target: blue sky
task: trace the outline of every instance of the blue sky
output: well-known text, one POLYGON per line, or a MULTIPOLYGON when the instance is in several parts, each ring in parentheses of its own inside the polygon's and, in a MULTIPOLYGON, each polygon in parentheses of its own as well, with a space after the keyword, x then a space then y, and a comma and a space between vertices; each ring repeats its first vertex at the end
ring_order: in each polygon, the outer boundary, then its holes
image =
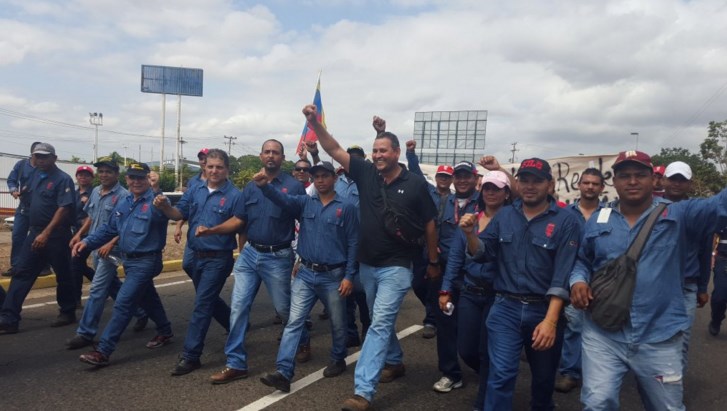
MULTIPOLYGON (((204 98, 183 97, 181 129, 187 157, 203 147, 222 147, 224 134, 238 136, 233 155, 256 154, 264 138, 279 138, 292 152, 304 121, 299 109, 312 99, 318 70, 322 69, 322 96, 329 129, 344 145, 358 144, 370 148, 372 115, 386 117, 390 129, 406 140, 412 134, 414 112, 437 110, 489 110, 486 151, 507 159, 512 142, 519 142, 519 159, 531 156, 550 158, 584 153, 595 154, 635 148, 633 132, 639 132, 640 148, 655 154, 662 147, 683 146, 697 151, 710 120, 727 120, 727 43, 723 41, 727 7, 724 1, 631 0, 611 1, 528 1, 488 2, 469 0, 378 0, 236 1, 214 0, 143 1, 95 0, 40 1, 0 0, 0 151, 24 155, 33 140, 53 142, 62 158, 92 159, 93 130, 88 121, 88 112, 104 112, 104 125, 99 128, 99 153, 127 150, 135 158, 141 145, 143 162, 158 158, 162 97, 140 92, 140 66, 146 64, 202 68, 205 73, 204 98)), ((165 153, 171 156, 176 128, 176 96, 167 97, 165 153)))

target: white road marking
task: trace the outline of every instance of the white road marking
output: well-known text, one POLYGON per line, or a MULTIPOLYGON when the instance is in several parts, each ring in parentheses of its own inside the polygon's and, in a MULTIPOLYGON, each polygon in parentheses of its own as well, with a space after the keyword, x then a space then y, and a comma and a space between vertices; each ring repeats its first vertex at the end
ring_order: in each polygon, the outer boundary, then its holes
MULTIPOLYGON (((277 390, 273 393, 266 396, 238 410, 239 411, 259 411, 314 383, 319 380, 323 379, 323 372, 323 368, 291 384, 291 390, 288 394, 277 390)), ((397 333, 397 338, 400 340, 422 329, 422 325, 413 325, 397 333)), ((347 365, 350 365, 358 360, 360 352, 359 350, 345 358, 347 365)))

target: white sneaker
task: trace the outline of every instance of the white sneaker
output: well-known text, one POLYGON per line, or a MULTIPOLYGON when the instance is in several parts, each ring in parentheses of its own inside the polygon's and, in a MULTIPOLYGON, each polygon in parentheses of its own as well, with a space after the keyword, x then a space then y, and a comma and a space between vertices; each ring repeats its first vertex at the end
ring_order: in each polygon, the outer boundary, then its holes
POLYGON ((437 392, 444 393, 450 392, 454 389, 462 388, 463 384, 462 380, 456 381, 456 382, 446 376, 442 376, 433 386, 433 390, 437 392))

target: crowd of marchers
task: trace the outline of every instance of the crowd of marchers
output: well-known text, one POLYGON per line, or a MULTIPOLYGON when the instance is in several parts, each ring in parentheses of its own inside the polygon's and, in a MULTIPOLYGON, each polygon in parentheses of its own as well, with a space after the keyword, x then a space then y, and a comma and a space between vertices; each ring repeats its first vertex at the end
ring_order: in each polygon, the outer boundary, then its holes
POLYGON ((413 139, 404 143, 406 165, 399 162, 403 147, 381 118, 373 117, 374 138, 369 155, 362 146, 341 147, 320 122, 314 105, 306 105, 302 111, 318 142, 307 141, 290 176, 280 170, 286 154, 282 143, 272 138, 263 142, 259 156, 264 166, 241 191, 229 180, 229 155, 221 149, 199 150, 200 173, 188 181, 183 197, 173 205, 158 188, 159 175, 140 162, 126 167, 126 189, 120 183, 120 166, 110 157, 77 168, 75 181, 56 166, 55 148, 47 142, 32 143, 30 158, 18 161, 8 178, 8 189, 18 201, 13 231, 9 290, 0 289, 0 334, 18 333, 23 303, 38 276, 51 267, 56 277, 59 314, 50 326, 79 325, 66 342, 68 350, 91 349, 78 359, 95 367, 107 366, 125 329, 142 330, 152 321, 157 332, 145 345, 152 350, 168 345, 174 333, 153 279, 161 273, 169 220, 176 221, 174 239, 181 242, 183 223, 188 227, 182 267, 194 284, 195 298, 179 360, 170 367, 173 377, 199 370, 207 333, 213 319, 227 331, 225 368, 210 375, 211 384, 224 384, 249 377, 246 341, 252 306, 261 283, 265 284, 282 327, 274 370, 259 379, 264 385, 289 393, 297 364, 310 360, 310 316, 317 301, 325 307, 318 317, 331 321, 330 359, 322 374, 329 379, 346 372, 348 348, 361 347, 354 373, 354 391, 339 408, 354 411, 370 409, 379 383, 389 383, 405 375, 404 354, 394 331, 400 307, 410 288, 423 305, 423 338, 436 340, 439 376, 432 378, 432 390, 446 394, 463 386, 461 362, 478 373, 479 383, 472 410, 510 410, 520 362, 524 355, 532 375, 530 402, 532 410, 553 410, 553 393, 578 390, 585 410, 617 410, 621 386, 627 373, 635 375, 645 410, 683 410, 684 379, 695 310, 711 301, 706 289, 714 272, 709 333, 718 336, 727 306, 727 236, 727 190, 706 199, 690 199, 692 171, 683 161, 656 166, 645 152, 621 151, 612 167, 616 201, 601 202, 605 179, 600 169, 586 168, 577 184, 581 197, 570 205, 557 201, 549 162, 540 158, 525 159, 513 176, 493 156, 484 155, 477 166, 468 160, 437 167, 433 185, 424 180, 413 139), (626 255, 634 258, 627 298, 609 300, 603 289, 604 273, 626 255), (229 302, 219 295, 231 273, 235 280, 229 302), (109 321, 100 328, 107 298, 115 300, 109 321), (81 305, 83 278, 90 282, 87 300, 81 305), (337 164, 319 160, 319 145, 337 164), (623 316, 615 326, 602 317, 623 316), (124 281, 118 279, 118 266, 123 265, 124 281))

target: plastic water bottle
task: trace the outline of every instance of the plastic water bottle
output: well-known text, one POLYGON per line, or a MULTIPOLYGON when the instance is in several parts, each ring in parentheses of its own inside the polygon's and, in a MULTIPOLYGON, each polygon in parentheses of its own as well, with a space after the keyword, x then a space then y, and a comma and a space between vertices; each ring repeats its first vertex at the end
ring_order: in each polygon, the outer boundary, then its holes
POLYGON ((448 302, 445 307, 446 307, 446 310, 444 312, 445 315, 450 316, 452 315, 455 308, 454 304, 452 302, 448 302))
POLYGON ((111 255, 108 255, 107 259, 111 262, 117 267, 118 267, 124 264, 123 263, 122 261, 119 257, 109 254, 111 255))

